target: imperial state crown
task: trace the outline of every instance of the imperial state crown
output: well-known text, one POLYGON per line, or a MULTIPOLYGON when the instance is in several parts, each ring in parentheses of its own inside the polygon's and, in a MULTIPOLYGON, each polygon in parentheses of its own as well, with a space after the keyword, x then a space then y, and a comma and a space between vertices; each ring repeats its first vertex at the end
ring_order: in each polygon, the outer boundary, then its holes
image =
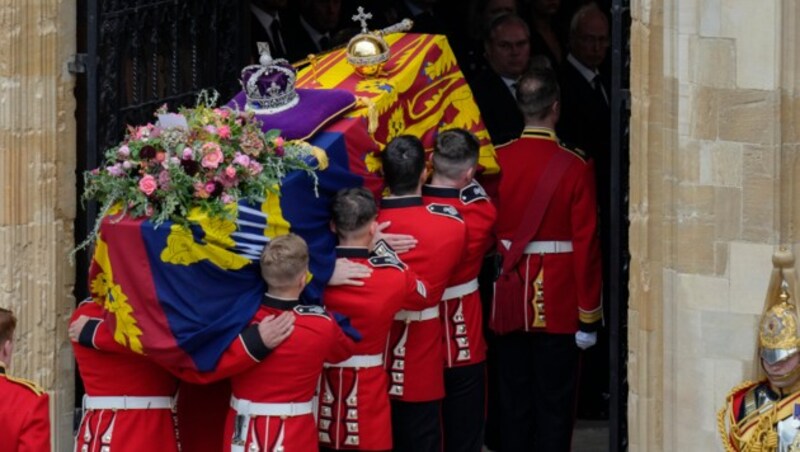
POLYGON ((259 64, 247 66, 241 71, 240 82, 245 93, 247 101, 246 108, 254 111, 258 114, 271 114, 281 112, 293 107, 299 102, 299 97, 295 89, 296 75, 295 69, 284 59, 273 59, 270 53, 268 44, 264 42, 258 42, 258 48, 260 53, 259 64))

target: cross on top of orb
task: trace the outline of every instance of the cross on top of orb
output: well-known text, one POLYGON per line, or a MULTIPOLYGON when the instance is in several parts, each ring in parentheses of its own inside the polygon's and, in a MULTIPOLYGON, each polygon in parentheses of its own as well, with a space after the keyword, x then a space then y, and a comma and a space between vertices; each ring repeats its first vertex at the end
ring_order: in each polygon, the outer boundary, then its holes
POLYGON ((371 13, 365 13, 364 8, 360 5, 357 9, 358 14, 352 16, 352 20, 356 22, 360 22, 360 23, 362 29, 362 33, 367 33, 368 31, 367 24, 367 20, 373 17, 371 13))

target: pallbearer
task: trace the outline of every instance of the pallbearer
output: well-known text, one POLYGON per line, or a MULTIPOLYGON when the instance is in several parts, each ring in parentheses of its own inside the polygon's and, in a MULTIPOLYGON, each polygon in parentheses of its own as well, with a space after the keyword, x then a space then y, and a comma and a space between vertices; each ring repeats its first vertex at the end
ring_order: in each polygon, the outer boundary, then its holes
POLYGON ((483 445, 483 431, 485 416, 486 383, 485 374, 486 344, 483 334, 482 308, 478 288, 478 275, 485 255, 493 243, 493 229, 497 213, 486 192, 474 179, 480 144, 475 136, 463 129, 451 129, 439 134, 433 154, 434 173, 430 184, 424 186, 422 193, 424 202, 450 205, 459 211, 466 225, 466 253, 450 280, 442 298, 440 317, 443 328, 443 347, 445 355, 445 396, 442 411, 445 451, 480 452, 483 445))
POLYGON ((371 275, 363 279, 361 286, 347 285, 326 288, 323 297, 325 307, 349 317, 353 325, 362 334, 362 340, 357 344, 352 357, 339 363, 328 363, 321 382, 318 423, 319 439, 322 447, 334 450, 391 450, 392 436, 387 376, 383 368, 383 355, 394 316, 401 308, 419 310, 425 308, 427 288, 381 240, 377 245, 375 253, 370 250, 377 227, 377 207, 371 192, 364 188, 349 188, 338 192, 332 203, 332 228, 338 237, 337 258, 361 264, 371 269, 371 275))
POLYGON ((456 209, 449 204, 424 202, 421 189, 426 177, 424 148, 419 139, 408 135, 395 137, 382 153, 384 176, 391 195, 382 198, 379 222, 392 221, 387 232, 410 234, 418 240, 417 246, 403 255, 403 259, 418 276, 428 283, 428 302, 423 310, 401 310, 395 317, 387 350, 385 363, 390 379, 389 393, 392 399, 392 415, 394 451, 441 451, 441 401, 444 396, 444 372, 442 342, 442 326, 439 316, 439 303, 453 273, 463 258, 466 231, 463 219, 456 209))
POLYGON ((284 312, 291 312, 295 317, 294 328, 290 336, 261 363, 250 369, 231 378, 232 391, 231 406, 226 424, 226 449, 236 452, 309 451, 318 450, 318 438, 312 403, 324 362, 338 362, 348 358, 352 353, 353 343, 325 310, 318 306, 301 305, 298 298, 307 282, 309 254, 306 243, 296 234, 275 237, 265 248, 261 257, 261 269, 268 286, 255 320, 271 315, 279 315, 284 312))

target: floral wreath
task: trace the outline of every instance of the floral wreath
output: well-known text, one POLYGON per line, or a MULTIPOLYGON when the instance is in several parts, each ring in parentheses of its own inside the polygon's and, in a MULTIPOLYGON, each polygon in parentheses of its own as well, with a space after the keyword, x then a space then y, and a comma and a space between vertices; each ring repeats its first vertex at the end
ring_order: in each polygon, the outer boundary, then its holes
POLYGON ((75 248, 73 253, 87 246, 97 235, 102 219, 114 209, 122 211, 119 216, 148 217, 156 226, 168 220, 187 226, 190 209, 199 208, 210 216, 230 219, 232 212, 226 205, 243 200, 253 203, 261 201, 270 192, 277 193, 282 178, 290 171, 301 170, 306 172, 318 183, 314 169, 326 169, 327 157, 324 151, 303 141, 285 141, 278 130, 262 131, 261 124, 253 112, 236 110, 226 107, 214 108, 219 94, 202 91, 198 96, 195 108, 180 108, 177 113, 169 113, 165 104, 155 112, 159 121, 141 126, 129 126, 122 142, 105 151, 104 164, 84 174, 85 188, 82 201, 96 200, 101 206, 94 228, 87 239, 75 248))

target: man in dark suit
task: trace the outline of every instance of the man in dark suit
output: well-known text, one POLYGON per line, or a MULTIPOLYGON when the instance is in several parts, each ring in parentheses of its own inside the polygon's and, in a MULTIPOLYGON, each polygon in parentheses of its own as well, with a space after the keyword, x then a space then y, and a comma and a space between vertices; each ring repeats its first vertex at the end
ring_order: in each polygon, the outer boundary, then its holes
POLYGON ((251 20, 251 36, 253 61, 257 61, 259 57, 259 53, 255 43, 260 42, 268 42, 271 54, 274 58, 286 58, 287 44, 285 37, 286 25, 282 22, 281 11, 285 11, 287 4, 287 0, 255 0, 250 3, 250 9, 252 13, 251 20))
MULTIPOLYGON (((610 228, 610 141, 611 135, 608 80, 600 71, 607 54, 609 39, 608 19, 596 4, 592 3, 578 9, 571 20, 569 43, 570 52, 560 69, 560 84, 562 92, 562 102, 561 117, 557 126, 558 135, 566 142, 585 151, 594 159, 597 185, 597 197, 600 214, 599 228, 603 261, 604 281, 603 298, 607 299, 609 286, 606 275, 609 264, 610 228)), ((586 353, 583 358, 585 368, 596 370, 582 374, 578 415, 585 418, 605 418, 607 413, 608 371, 608 333, 601 328, 598 340, 598 346, 586 353)), ((606 310, 609 303, 604 303, 606 310)))
POLYGON ((523 128, 523 119, 516 103, 516 82, 527 69, 530 61, 529 30, 523 19, 513 14, 504 14, 491 21, 484 45, 485 55, 490 67, 476 75, 470 83, 475 100, 480 110, 485 125, 495 145, 506 143, 519 137, 523 128))
POLYGON ((560 76, 560 84, 562 91, 562 114, 558 124, 559 134, 564 139, 588 152, 597 160, 607 160, 610 143, 610 116, 607 78, 598 70, 606 57, 609 41, 609 32, 608 21, 604 13, 593 3, 578 9, 571 22, 569 43, 570 49, 566 63, 562 65, 560 76))

